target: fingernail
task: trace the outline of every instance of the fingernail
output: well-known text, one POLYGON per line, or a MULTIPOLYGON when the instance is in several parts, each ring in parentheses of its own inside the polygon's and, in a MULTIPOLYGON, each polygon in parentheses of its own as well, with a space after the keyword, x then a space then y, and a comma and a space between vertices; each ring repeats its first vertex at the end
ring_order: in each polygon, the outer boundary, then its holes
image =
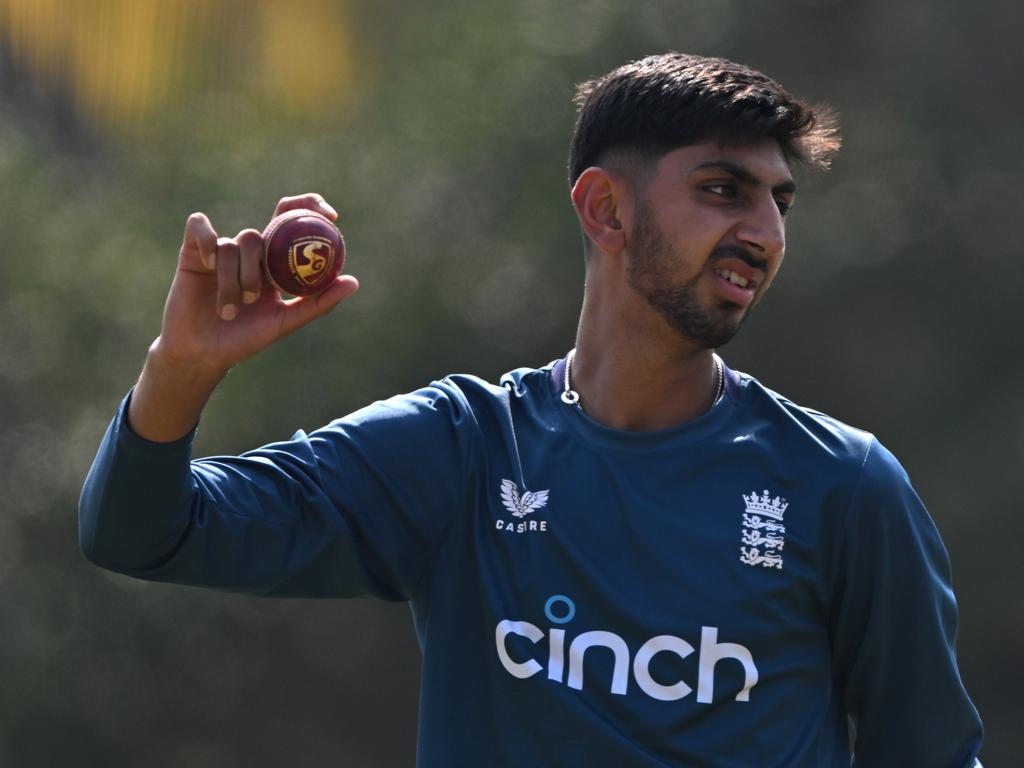
POLYGON ((207 269, 211 270, 215 268, 216 258, 216 252, 212 252, 204 256, 204 263, 207 269))
POLYGON ((222 307, 221 312, 221 318, 226 321, 231 321, 237 316, 237 307, 233 304, 227 304, 222 307))
POLYGON ((255 292, 249 291, 244 291, 242 297, 243 303, 247 304, 251 304, 257 301, 260 294, 255 292))

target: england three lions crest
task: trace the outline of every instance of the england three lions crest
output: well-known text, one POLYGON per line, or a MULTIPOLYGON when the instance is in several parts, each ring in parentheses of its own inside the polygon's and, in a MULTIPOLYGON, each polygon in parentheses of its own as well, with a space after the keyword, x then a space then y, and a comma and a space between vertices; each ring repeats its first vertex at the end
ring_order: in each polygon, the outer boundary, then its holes
POLYGON ((782 520, 789 503, 778 496, 772 497, 767 489, 759 496, 755 490, 748 496, 743 494, 745 509, 743 516, 742 541, 740 549, 740 562, 752 566, 759 565, 768 568, 783 569, 782 551, 785 543, 785 528, 782 520))

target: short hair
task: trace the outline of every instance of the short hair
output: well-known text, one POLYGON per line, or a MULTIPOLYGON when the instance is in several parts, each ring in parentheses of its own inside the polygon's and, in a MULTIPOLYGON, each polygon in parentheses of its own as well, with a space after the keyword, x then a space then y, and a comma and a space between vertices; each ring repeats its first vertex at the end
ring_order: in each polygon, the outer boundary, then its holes
POLYGON ((579 111, 569 156, 569 182, 571 187, 586 168, 608 161, 610 155, 620 153, 643 162, 655 161, 666 153, 680 147, 716 139, 724 145, 747 144, 770 138, 777 140, 787 162, 797 161, 824 171, 841 144, 836 114, 826 105, 811 106, 787 93, 778 83, 754 69, 725 59, 669 52, 626 64, 599 78, 578 84, 575 99, 579 111))

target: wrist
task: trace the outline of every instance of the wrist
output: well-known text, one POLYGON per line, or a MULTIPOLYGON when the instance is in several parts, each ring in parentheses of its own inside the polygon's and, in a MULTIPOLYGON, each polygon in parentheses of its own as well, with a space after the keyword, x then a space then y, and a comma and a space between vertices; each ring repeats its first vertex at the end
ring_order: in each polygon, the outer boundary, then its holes
POLYGON ((228 370, 190 361, 184 361, 167 355, 158 338, 151 347, 128 408, 128 424, 135 433, 148 440, 161 443, 174 442, 190 432, 197 424, 202 411, 217 385, 226 374, 228 370))
POLYGON ((230 366, 219 366, 205 362, 176 356, 169 352, 162 342, 162 337, 158 336, 149 347, 143 371, 143 377, 148 372, 158 376, 161 380, 190 389, 207 389, 211 392, 220 383, 230 370, 230 366))

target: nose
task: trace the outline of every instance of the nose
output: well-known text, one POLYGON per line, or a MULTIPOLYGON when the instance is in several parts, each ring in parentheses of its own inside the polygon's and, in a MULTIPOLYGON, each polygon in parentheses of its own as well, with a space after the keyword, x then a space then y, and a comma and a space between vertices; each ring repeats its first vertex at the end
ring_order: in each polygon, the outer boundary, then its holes
POLYGON ((783 216, 774 197, 769 195, 766 199, 759 199, 756 205, 751 206, 736 230, 736 237, 740 242, 767 257, 782 253, 785 247, 785 225, 783 216))

